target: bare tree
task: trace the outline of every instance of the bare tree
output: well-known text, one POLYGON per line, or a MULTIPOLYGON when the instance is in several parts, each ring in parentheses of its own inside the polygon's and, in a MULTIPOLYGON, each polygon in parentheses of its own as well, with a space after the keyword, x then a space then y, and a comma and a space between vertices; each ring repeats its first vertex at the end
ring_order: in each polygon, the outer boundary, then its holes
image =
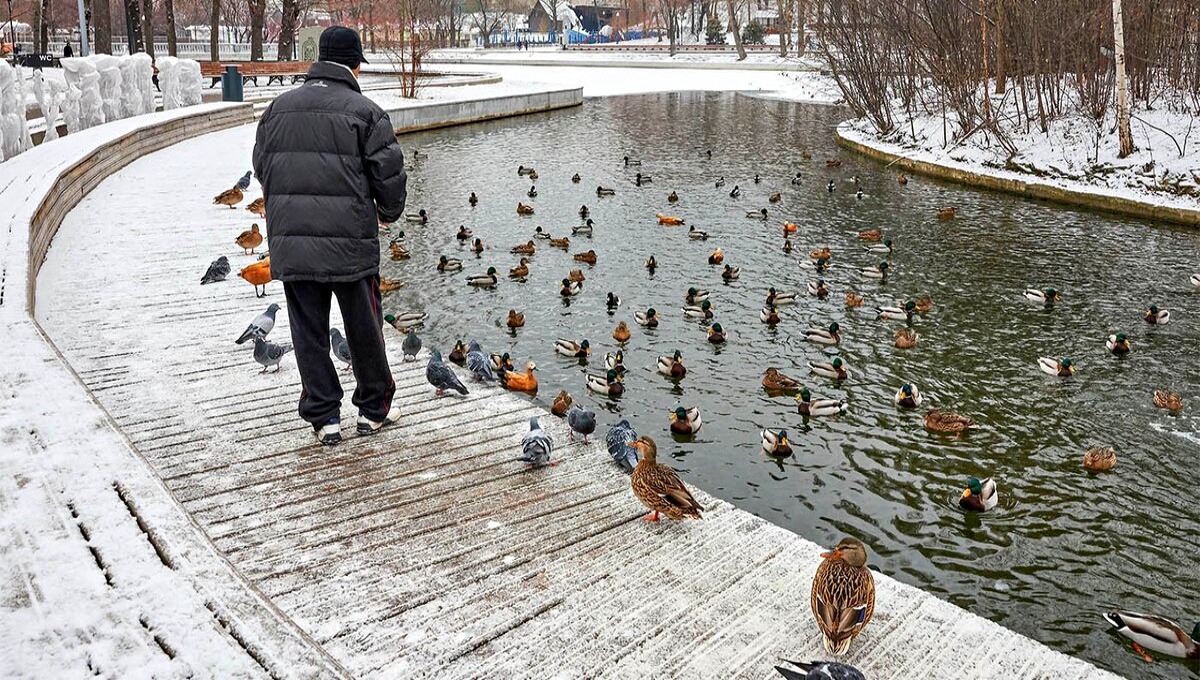
POLYGON ((210 11, 210 41, 210 59, 215 62, 220 60, 219 53, 220 21, 221 16, 220 5, 220 0, 211 0, 210 11))
POLYGON ((152 59, 155 55, 154 50, 153 0, 139 0, 140 10, 140 20, 145 43, 144 50, 152 59))
POLYGON ((396 67, 401 86, 401 96, 407 98, 416 98, 427 76, 422 69, 422 63, 431 48, 431 44, 426 27, 432 24, 441 13, 441 8, 432 0, 399 0, 397 7, 399 14, 398 38, 394 46, 387 51, 396 67))
POLYGON ((1121 0, 1113 0, 1112 8, 1114 41, 1114 60, 1115 66, 1118 113, 1119 157, 1124 158, 1132 154, 1134 150, 1132 138, 1126 75, 1126 59, 1124 41, 1122 6, 1121 0))
POLYGON ((281 0, 280 29, 277 46, 277 57, 280 61, 293 59, 296 52, 296 39, 301 8, 298 0, 281 0))
POLYGON ((164 0, 164 10, 166 22, 166 35, 168 54, 171 56, 177 56, 177 30, 175 12, 174 0, 164 0))
POLYGON ((741 30, 738 19, 739 9, 741 3, 736 0, 727 0, 727 7, 729 15, 729 28, 733 31, 736 50, 738 54, 738 61, 745 60, 747 56, 743 42, 741 30))
POLYGON ((112 52, 111 15, 109 0, 91 0, 90 4, 92 25, 94 29, 93 48, 96 53, 108 54, 112 52))
POLYGON ((247 0, 247 8, 249 12, 250 50, 250 61, 261 61, 263 57, 263 41, 264 21, 266 6, 266 0, 247 0))
POLYGON ((130 54, 142 51, 144 47, 141 28, 141 18, 140 3, 136 0, 124 0, 125 19, 127 34, 127 47, 130 54))

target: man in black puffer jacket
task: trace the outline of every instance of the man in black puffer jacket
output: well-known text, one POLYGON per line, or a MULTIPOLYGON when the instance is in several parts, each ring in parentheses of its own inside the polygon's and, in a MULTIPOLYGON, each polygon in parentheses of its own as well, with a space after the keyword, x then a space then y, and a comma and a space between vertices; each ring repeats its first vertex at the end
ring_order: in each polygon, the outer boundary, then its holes
POLYGON ((402 154, 386 112, 362 95, 356 77, 364 60, 359 36, 351 29, 337 26, 326 29, 319 38, 319 61, 312 65, 304 85, 277 97, 259 121, 252 164, 264 190, 272 276, 284 284, 290 328, 302 384, 299 415, 313 426, 318 440, 327 446, 340 442, 340 408, 343 391, 330 355, 330 303, 335 295, 341 310, 357 385, 352 402, 359 408, 358 434, 370 434, 399 419, 399 409, 391 405, 395 387, 386 356, 380 303, 378 222, 392 223, 401 218, 407 194, 402 154))

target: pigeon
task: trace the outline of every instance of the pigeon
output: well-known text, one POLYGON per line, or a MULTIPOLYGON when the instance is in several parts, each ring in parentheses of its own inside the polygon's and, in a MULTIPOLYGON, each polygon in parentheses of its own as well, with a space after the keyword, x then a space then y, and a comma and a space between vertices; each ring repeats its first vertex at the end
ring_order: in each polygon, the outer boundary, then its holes
POLYGON ((627 419, 623 419, 610 429, 606 437, 607 448, 614 460, 627 472, 631 472, 639 461, 639 455, 637 450, 630 445, 639 437, 627 419))
POLYGON ((248 340, 258 338, 265 338, 270 333, 274 326, 276 313, 280 308, 278 304, 272 303, 266 310, 266 311, 255 318, 235 342, 237 344, 243 344, 248 340))
POLYGON ((252 176, 252 172, 248 171, 237 181, 236 185, 240 190, 244 191, 248 189, 250 185, 250 181, 252 176))
POLYGON ((331 348, 334 356, 346 364, 346 370, 349 370, 352 364, 352 358, 350 348, 346 339, 337 327, 330 330, 331 348))
POLYGON ((452 389, 463 395, 468 395, 468 390, 462 383, 452 369, 443 362, 440 352, 436 349, 431 352, 431 357, 427 365, 426 376, 428 382, 435 387, 437 396, 442 396, 447 389, 452 389))
POLYGON ((584 443, 587 443, 587 437, 594 432, 596 428, 595 413, 584 409, 578 406, 573 406, 567 413, 567 420, 571 429, 570 438, 573 442, 575 433, 583 435, 584 443))
POLYGON ((473 380, 485 382, 494 382, 496 379, 489 358, 482 350, 478 342, 473 340, 468 344, 468 352, 466 356, 466 364, 471 374, 473 380))
POLYGON ((283 357, 293 349, 291 344, 276 344, 268 341, 261 337, 254 337, 254 347, 253 354, 255 361, 264 367, 260 373, 266 373, 268 368, 274 366, 277 373, 280 369, 280 365, 283 357))
POLYGON ((409 328, 402 344, 403 358, 404 362, 414 361, 422 346, 422 342, 413 329, 409 328))
POLYGON ((794 665, 803 672, 799 672, 779 666, 774 669, 787 680, 866 680, 862 672, 852 666, 835 662, 813 662, 805 663, 785 660, 785 662, 794 665))
POLYGON ((200 282, 202 286, 209 283, 224 281, 230 272, 231 268, 226 256, 222 256, 212 262, 203 276, 200 282))
POLYGON ((531 417, 529 421, 530 431, 524 435, 522 442, 522 455, 521 460, 531 463, 536 466, 540 466, 550 464, 550 459, 553 447, 553 441, 552 436, 541 428, 537 417, 531 417))

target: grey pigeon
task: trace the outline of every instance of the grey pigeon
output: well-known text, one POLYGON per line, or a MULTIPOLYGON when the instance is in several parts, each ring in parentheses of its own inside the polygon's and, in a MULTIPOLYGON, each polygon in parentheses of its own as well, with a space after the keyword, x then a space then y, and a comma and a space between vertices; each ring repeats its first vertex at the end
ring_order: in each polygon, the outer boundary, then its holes
POLYGON ((274 326, 276 313, 280 308, 278 304, 272 303, 264 313, 255 318, 236 341, 236 344, 242 344, 251 339, 258 338, 264 338, 270 333, 274 326))
POLYGON ((478 342, 473 340, 468 344, 468 352, 466 356, 466 363, 467 367, 471 373, 471 377, 476 381, 493 382, 496 380, 489 358, 482 350, 478 342))
POLYGON ((785 662, 794 665, 804 672, 799 672, 779 666, 774 667, 778 673, 788 680, 866 680, 862 672, 852 666, 835 662, 813 662, 805 663, 785 660, 785 662))
POLYGON ((268 368, 273 366, 277 369, 273 372, 279 371, 282 358, 293 349, 291 344, 278 344, 272 343, 260 337, 255 337, 253 355, 255 360, 265 368, 259 373, 266 373, 268 368))
POLYGON ((250 181, 252 176, 252 172, 248 171, 237 181, 236 185, 240 190, 244 191, 248 189, 250 185, 250 181))
POLYGON ((222 256, 212 262, 200 281, 201 285, 216 282, 224 281, 230 272, 231 268, 226 256, 222 256))
POLYGON ((422 346, 422 342, 413 329, 410 327, 406 335, 402 344, 403 357, 403 361, 414 361, 422 346))
POLYGON ((531 417, 529 422, 530 430, 522 439, 522 455, 521 460, 531 463, 536 466, 540 466, 549 464, 553 446, 553 440, 550 434, 543 430, 540 425, 537 417, 531 417))
POLYGON ((606 437, 606 442, 609 453, 620 466, 627 471, 631 472, 639 461, 639 455, 637 450, 630 445, 639 437, 627 419, 623 419, 610 429, 606 437))
POLYGON ((567 420, 571 430, 571 440, 576 432, 583 435, 584 443, 587 443, 587 437, 594 432, 596 428, 595 413, 584 409, 578 406, 573 406, 567 413, 567 420))
POLYGON ((468 390, 462 383, 452 369, 443 362, 440 352, 436 349, 431 352, 431 357, 427 366, 426 376, 428 382, 436 388, 436 394, 440 397, 449 389, 455 390, 464 395, 468 395, 468 390))
POLYGON ((350 348, 347 341, 338 328, 331 328, 330 333, 331 348, 335 357, 347 364, 347 369, 351 368, 352 358, 350 348))

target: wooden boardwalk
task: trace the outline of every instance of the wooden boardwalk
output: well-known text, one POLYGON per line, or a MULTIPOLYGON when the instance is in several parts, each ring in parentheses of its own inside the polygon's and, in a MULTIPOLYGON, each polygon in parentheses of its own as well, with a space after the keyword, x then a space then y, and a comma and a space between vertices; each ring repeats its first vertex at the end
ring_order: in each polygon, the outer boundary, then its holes
MULTIPOLYGON (((140 160, 101 185, 66 219, 39 280, 37 318, 81 378, 216 546, 262 592, 356 677, 764 678, 779 657, 823 657, 808 599, 818 546, 702 493, 697 496, 710 510, 702 522, 645 524, 624 475, 598 444, 568 444, 563 424, 523 397, 473 386, 470 396, 437 399, 424 380, 424 362, 401 364, 398 337, 389 330, 402 422, 371 438, 353 437, 332 450, 314 445, 310 428, 295 417, 298 376, 291 356, 278 374, 258 375, 249 348, 232 341, 268 302, 284 303, 279 283, 260 301, 235 273, 254 258, 233 255, 232 238, 252 221, 248 213, 211 206, 210 197, 247 167, 254 129, 243 127, 193 140, 140 160), (556 439, 558 467, 531 470, 515 458, 531 415, 539 415, 556 439), (219 254, 228 254, 235 271, 225 284, 196 285, 207 264, 219 254)), ((1068 678, 1110 676, 885 576, 877 576, 879 596, 875 619, 847 657, 875 680, 931 677, 1068 678)), ((352 423, 350 374, 343 374, 347 393, 343 422, 352 423)), ((271 337, 288 339, 286 308, 271 337)))

